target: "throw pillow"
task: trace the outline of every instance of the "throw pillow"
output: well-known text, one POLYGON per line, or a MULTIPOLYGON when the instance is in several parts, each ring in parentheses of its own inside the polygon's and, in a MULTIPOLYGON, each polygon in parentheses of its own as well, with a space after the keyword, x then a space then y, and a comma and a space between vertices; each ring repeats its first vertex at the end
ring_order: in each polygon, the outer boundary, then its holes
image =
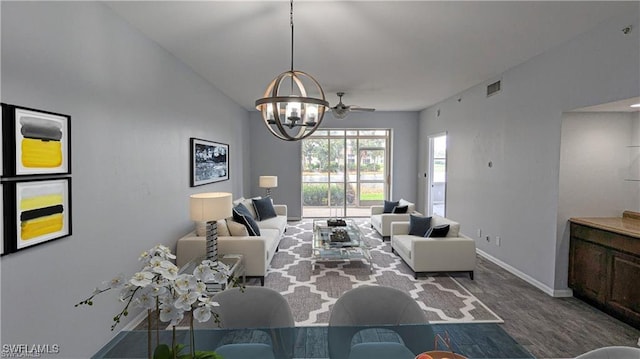
POLYGON ((234 221, 230 219, 227 219, 226 221, 229 232, 231 236, 248 236, 249 234, 246 227, 242 224, 234 221))
POLYGON ((431 217, 425 217, 410 215, 409 228, 409 235, 413 235, 423 237, 428 230, 430 229, 431 225, 431 217))
POLYGON ((254 197, 252 198, 247 198, 245 199, 241 202, 245 207, 248 211, 249 215, 254 219, 258 218, 253 205, 253 199, 259 199, 262 197, 254 197))
POLYGON ((225 219, 223 219, 217 221, 217 232, 218 236, 230 236, 230 233, 228 228, 227 223, 225 219))
POLYGON ((408 209, 408 206, 404 205, 406 206, 397 206, 393 209, 392 213, 397 213, 401 214, 403 213, 407 213, 408 209))
POLYGON ((431 232, 429 236, 434 238, 439 237, 446 237, 449 231, 450 225, 446 224, 447 225, 443 225, 435 226, 431 228, 431 232))
POLYGON ((398 206, 399 202, 398 201, 392 202, 394 201, 386 201, 385 199, 384 204, 383 213, 392 213, 394 208, 398 206))
POLYGON ((260 236, 260 232, 259 228, 257 224, 251 215, 252 214, 247 214, 248 212, 247 208, 242 204, 240 204, 233 208, 233 219, 237 222, 243 224, 246 228, 250 236, 260 236))
POLYGON ((408 206, 408 211, 406 212, 413 212, 415 208, 415 204, 406 200, 402 199, 400 199, 399 202, 399 206, 408 206))
POLYGON ((243 215, 247 215, 248 216, 253 217, 251 212, 249 210, 243 203, 239 203, 233 207, 234 212, 236 211, 241 214, 243 215))
POLYGON ((252 199, 253 203, 252 203, 256 213, 256 217, 258 221, 262 221, 271 218, 277 217, 277 214, 274 208, 271 197, 266 197, 259 199, 252 199))
POLYGON ((243 197, 241 197, 237 199, 232 202, 233 204, 233 206, 235 206, 243 202, 246 199, 243 197))

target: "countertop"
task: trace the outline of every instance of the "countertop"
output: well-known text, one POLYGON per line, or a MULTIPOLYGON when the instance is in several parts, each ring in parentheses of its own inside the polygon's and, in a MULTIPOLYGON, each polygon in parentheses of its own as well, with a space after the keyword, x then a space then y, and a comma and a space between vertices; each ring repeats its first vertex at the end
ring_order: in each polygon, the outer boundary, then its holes
POLYGON ((640 212, 625 211, 622 217, 580 217, 570 218, 570 222, 571 222, 609 231, 620 234, 633 237, 640 239, 640 212))

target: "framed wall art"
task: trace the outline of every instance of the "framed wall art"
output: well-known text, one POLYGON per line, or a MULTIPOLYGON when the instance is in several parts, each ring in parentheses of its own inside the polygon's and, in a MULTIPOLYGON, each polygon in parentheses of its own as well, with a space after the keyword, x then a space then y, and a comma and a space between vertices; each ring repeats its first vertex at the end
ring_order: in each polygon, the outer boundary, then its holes
POLYGON ((3 177, 12 177, 42 175, 52 175, 71 174, 70 120, 70 116, 2 103, 3 177))
MULTIPOLYGON (((6 237, 4 230, 4 220, 3 209, 4 205, 3 196, 3 187, 4 187, 0 182, 0 203, 2 203, 2 205, 0 205, 0 215, 2 218, 2 220, 0 220, 0 236, 1 234, 3 239, 6 237)), ((0 240, 0 256, 4 255, 5 253, 5 247, 4 240, 2 240, 1 242, 0 240)))
POLYGON ((227 180, 229 179, 229 145, 195 138, 190 138, 191 160, 191 164, 190 168, 191 176, 191 187, 227 180))
POLYGON ((58 178, 56 179, 36 179, 3 183, 4 209, 5 222, 4 227, 4 254, 10 253, 57 239, 70 236, 72 232, 71 207, 71 178, 58 178))

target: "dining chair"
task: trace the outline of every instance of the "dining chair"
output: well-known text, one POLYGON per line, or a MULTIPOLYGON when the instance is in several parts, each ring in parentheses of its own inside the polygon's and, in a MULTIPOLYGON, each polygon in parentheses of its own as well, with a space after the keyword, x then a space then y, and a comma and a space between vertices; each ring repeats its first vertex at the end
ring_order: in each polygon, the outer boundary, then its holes
POLYGON ((382 358, 405 358, 412 359, 419 353, 433 349, 434 333, 428 323, 426 315, 413 298, 406 293, 394 288, 379 286, 362 286, 348 291, 338 298, 330 313, 328 333, 328 343, 329 355, 331 359, 382 358), (401 340, 393 342, 389 341, 366 342, 353 344, 354 336, 366 328, 376 328, 390 330, 397 334, 401 340))
POLYGON ((623 346, 610 346, 596 349, 590 351, 582 354, 576 357, 575 359, 640 359, 640 348, 629 347, 623 346))
POLYGON ((253 286, 248 286, 244 288, 231 288, 216 294, 213 298, 220 306, 215 308, 220 320, 219 326, 224 329, 238 329, 236 338, 231 343, 219 345, 214 351, 226 359, 245 358, 289 358, 293 356, 294 329, 295 324, 291 310, 287 301, 280 293, 270 288, 253 286), (242 342, 242 340, 260 338, 260 335, 246 335, 247 331, 256 331, 265 333, 268 340, 262 343, 248 342, 242 342))

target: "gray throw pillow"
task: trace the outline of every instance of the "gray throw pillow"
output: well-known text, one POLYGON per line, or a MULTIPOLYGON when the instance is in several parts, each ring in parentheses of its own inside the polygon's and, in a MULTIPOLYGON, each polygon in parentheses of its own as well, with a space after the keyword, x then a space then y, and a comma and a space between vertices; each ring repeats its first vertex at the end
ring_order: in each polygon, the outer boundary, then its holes
POLYGON ((261 221, 271 218, 277 217, 277 214, 273 205, 272 200, 269 196, 264 198, 258 199, 252 199, 253 204, 256 214, 256 220, 261 221))
POLYGON ((431 228, 431 217, 426 217, 416 216, 411 214, 409 224, 409 235, 413 235, 421 237, 424 237, 426 232, 431 228))
POLYGON ((248 232, 250 236, 260 236, 261 233, 257 224, 246 207, 242 204, 239 204, 233 208, 233 217, 234 221, 242 224, 246 227, 248 232))
POLYGON ((386 201, 385 199, 384 204, 383 213, 393 213, 394 208, 398 206, 399 202, 400 201, 386 201))

